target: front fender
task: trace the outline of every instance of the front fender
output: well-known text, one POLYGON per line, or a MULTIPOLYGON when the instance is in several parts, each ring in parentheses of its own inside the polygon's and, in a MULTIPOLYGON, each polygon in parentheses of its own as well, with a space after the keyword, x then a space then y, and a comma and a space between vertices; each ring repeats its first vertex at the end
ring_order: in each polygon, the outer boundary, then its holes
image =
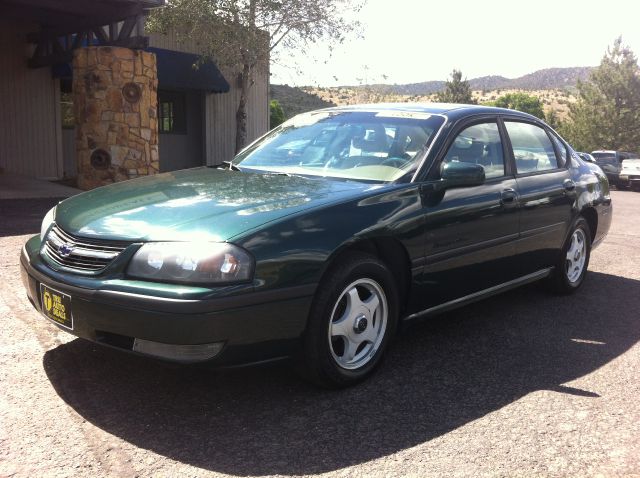
POLYGON ((309 211, 266 226, 262 229, 244 237, 235 238, 233 242, 249 250, 256 259, 255 283, 257 288, 271 289, 296 285, 318 283, 327 267, 341 252, 359 242, 379 238, 396 238, 405 249, 410 261, 418 260, 424 256, 424 216, 418 187, 414 183, 399 186, 395 185, 373 194, 309 211))

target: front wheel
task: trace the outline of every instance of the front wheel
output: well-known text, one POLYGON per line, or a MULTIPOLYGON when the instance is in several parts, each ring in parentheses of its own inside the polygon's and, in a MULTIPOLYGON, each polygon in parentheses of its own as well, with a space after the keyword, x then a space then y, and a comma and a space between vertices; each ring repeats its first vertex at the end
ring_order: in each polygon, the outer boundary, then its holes
POLYGON ((564 246, 560 257, 553 273, 550 277, 549 283, 553 291, 562 294, 569 294, 575 292, 580 286, 585 278, 590 258, 591 244, 591 234, 589 226, 587 222, 583 217, 579 217, 574 226, 571 234, 567 240, 564 246))
POLYGON ((345 387, 356 383, 371 374, 380 361, 397 324, 398 310, 398 300, 393 276, 385 264, 375 257, 360 253, 355 253, 340 259, 340 263, 330 270, 319 286, 310 314, 304 342, 304 375, 319 385, 331 388, 345 387))

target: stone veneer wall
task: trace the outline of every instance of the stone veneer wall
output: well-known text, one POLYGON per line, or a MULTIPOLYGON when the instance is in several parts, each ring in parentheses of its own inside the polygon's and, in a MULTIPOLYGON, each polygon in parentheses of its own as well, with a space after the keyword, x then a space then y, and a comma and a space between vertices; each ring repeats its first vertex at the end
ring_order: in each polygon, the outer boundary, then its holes
POLYGON ((156 59, 153 53, 118 47, 87 47, 75 50, 73 61, 73 94, 76 125, 76 136, 75 141, 78 165, 78 186, 82 189, 88 189, 118 181, 159 172, 157 104, 157 78, 156 59))

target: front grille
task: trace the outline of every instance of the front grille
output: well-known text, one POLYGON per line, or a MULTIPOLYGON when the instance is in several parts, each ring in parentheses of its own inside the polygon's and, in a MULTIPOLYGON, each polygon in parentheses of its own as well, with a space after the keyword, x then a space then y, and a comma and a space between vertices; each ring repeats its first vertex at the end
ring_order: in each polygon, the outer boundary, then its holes
POLYGON ((94 272, 102 270, 114 260, 129 244, 128 242, 89 239, 77 237, 65 232, 55 223, 50 230, 42 247, 42 253, 56 265, 85 272, 94 272))

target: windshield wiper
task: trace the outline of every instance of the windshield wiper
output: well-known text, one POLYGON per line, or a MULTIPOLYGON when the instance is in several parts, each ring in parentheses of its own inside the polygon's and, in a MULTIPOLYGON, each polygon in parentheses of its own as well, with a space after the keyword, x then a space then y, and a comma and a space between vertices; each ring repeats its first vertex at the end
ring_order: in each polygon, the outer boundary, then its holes
POLYGON ((218 165, 216 165, 210 166, 219 169, 222 167, 220 166, 225 166, 227 170, 228 169, 234 171, 242 171, 240 168, 231 161, 222 161, 222 163, 218 165))

